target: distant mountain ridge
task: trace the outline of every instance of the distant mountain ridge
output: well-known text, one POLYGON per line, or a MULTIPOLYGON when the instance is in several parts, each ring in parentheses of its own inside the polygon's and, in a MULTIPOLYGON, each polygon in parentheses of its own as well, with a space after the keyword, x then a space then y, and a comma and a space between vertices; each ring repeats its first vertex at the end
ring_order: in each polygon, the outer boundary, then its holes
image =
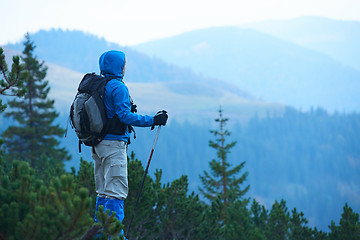
POLYGON ((139 51, 164 60, 170 63, 189 68, 206 76, 211 76, 226 81, 252 93, 256 97, 266 100, 293 106, 297 108, 308 109, 312 107, 320 106, 332 111, 356 111, 360 110, 360 71, 333 59, 324 53, 317 51, 260 31, 241 27, 215 27, 185 33, 168 38, 144 43, 133 47, 139 51))
POLYGON ((263 32, 311 49, 325 54, 336 60, 341 62, 360 71, 360 21, 345 21, 337 20, 321 17, 312 16, 310 17, 301 17, 290 20, 273 20, 247 24, 242 26, 243 27, 263 32))
MULTIPOLYGON (((230 110, 229 112, 235 120, 245 121, 256 114, 263 116, 268 113, 282 114, 283 109, 282 105, 256 100, 251 94, 240 89, 234 85, 211 77, 205 77, 188 69, 168 64, 161 60, 153 58, 127 47, 123 47, 113 43, 108 43, 104 39, 77 31, 52 30, 48 31, 40 31, 30 36, 36 46, 35 55, 49 66, 48 77, 51 88, 50 95, 55 98, 57 109, 66 115, 72 100, 83 74, 87 72, 98 72, 98 58, 104 51, 115 49, 124 51, 127 56, 127 66, 124 80, 130 89, 130 93, 137 104, 141 113, 152 114, 159 109, 165 108, 170 112, 172 117, 176 117, 180 120, 200 121, 198 119, 212 119, 220 105, 230 110)), ((21 53, 23 47, 21 43, 6 45, 7 50, 11 52, 11 48, 21 53)))
MULTIPOLYGON (((35 42, 36 48, 35 52, 38 58, 50 63, 55 64, 82 73, 99 71, 98 62, 99 56, 104 52, 113 49, 125 51, 127 58, 126 74, 125 78, 132 82, 162 82, 181 81, 185 82, 198 83, 210 82, 215 86, 225 89, 246 98, 251 97, 249 93, 242 91, 234 85, 209 77, 204 77, 200 75, 196 74, 192 71, 173 65, 168 64, 159 59, 152 58, 129 47, 123 47, 116 44, 107 42, 102 38, 79 31, 65 31, 53 29, 49 31, 42 30, 32 35, 31 39, 35 42)), ((23 47, 22 43, 8 44, 6 48, 22 51, 23 47)))

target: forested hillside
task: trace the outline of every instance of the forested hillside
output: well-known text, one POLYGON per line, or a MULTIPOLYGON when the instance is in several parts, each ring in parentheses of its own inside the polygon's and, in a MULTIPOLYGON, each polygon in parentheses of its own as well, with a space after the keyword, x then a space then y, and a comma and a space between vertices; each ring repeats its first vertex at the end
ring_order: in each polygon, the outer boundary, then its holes
MULTIPOLYGON (((261 119, 254 117, 247 126, 232 125, 228 127, 232 134, 231 139, 238 142, 228 157, 233 164, 246 160, 246 169, 249 173, 248 182, 250 186, 250 196, 269 206, 277 199, 284 198, 291 206, 296 207, 305 213, 309 218, 311 223, 325 230, 329 224, 327 219, 336 219, 342 209, 342 203, 347 202, 358 211, 360 210, 360 193, 358 188, 360 165, 360 114, 338 114, 331 115, 322 109, 318 109, 303 113, 292 109, 287 109, 283 117, 270 117, 261 119)), ((181 125, 173 124, 164 129, 158 145, 158 155, 154 155, 159 162, 154 161, 154 167, 163 169, 165 179, 170 179, 174 176, 179 176, 184 173, 189 176, 191 190, 196 190, 200 183, 198 176, 206 166, 208 161, 215 158, 215 153, 208 148, 208 141, 210 137, 209 128, 191 125, 181 125)), ((143 151, 143 146, 151 146, 150 140, 143 143, 144 139, 149 139, 146 131, 141 136, 139 130, 138 137, 131 147, 144 160, 148 153, 143 151)))
MULTIPOLYGON (((322 109, 314 109, 308 112, 301 112, 288 107, 283 116, 269 116, 265 118, 253 117, 247 125, 240 125, 231 119, 227 127, 232 134, 230 139, 237 142, 228 157, 232 164, 246 161, 245 168, 249 173, 247 184, 251 185, 248 195, 268 207, 276 200, 284 198, 290 207, 295 207, 305 213, 311 225, 326 231, 329 224, 329 219, 338 220, 344 202, 349 203, 356 211, 360 212, 360 193, 358 188, 360 165, 360 114, 356 113, 348 114, 341 113, 331 114, 322 109)), ((210 131, 216 127, 215 122, 209 122, 206 126, 187 123, 181 124, 174 121, 161 130, 150 170, 151 174, 157 169, 162 169, 163 182, 169 182, 184 175, 188 175, 190 191, 197 191, 201 184, 199 176, 204 170, 208 169, 208 162, 216 157, 216 152, 211 149, 208 144, 211 137, 210 131)), ((135 128, 137 138, 132 140, 129 150, 135 152, 137 157, 145 164, 149 156, 155 132, 148 129, 135 128)), ((71 152, 74 160, 71 165, 78 166, 78 160, 81 155, 86 159, 91 159, 90 150, 85 148, 81 154, 78 153, 76 137, 70 132, 68 138, 63 141, 71 152)), ((226 117, 226 108, 223 113, 226 117)))

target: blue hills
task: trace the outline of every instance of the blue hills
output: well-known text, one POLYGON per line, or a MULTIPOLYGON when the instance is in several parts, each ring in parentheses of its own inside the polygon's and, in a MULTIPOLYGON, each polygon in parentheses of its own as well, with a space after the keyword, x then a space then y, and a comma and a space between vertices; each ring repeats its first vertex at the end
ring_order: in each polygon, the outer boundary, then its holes
POLYGON ((279 38, 319 52, 323 53, 337 61, 349 66, 359 71, 360 69, 360 21, 345 21, 313 16, 308 17, 301 17, 294 19, 285 21, 283 20, 272 20, 247 24, 242 27, 251 29, 266 33, 279 38))
MULTIPOLYGON (((127 56, 127 63, 125 81, 133 91, 129 92, 138 105, 145 107, 141 109, 146 113, 154 113, 156 107, 165 108, 174 115, 192 121, 206 117, 212 119, 212 112, 221 105, 226 106, 231 110, 233 116, 245 121, 256 113, 264 116, 267 112, 282 114, 283 108, 280 104, 260 100, 255 98, 248 92, 232 84, 214 77, 209 77, 196 73, 190 69, 178 66, 157 58, 153 58, 130 47, 124 47, 114 43, 110 43, 99 37, 78 31, 66 31, 53 29, 49 31, 40 31, 31 35, 36 47, 35 52, 38 58, 50 64, 48 77, 53 90, 58 92, 54 97, 59 99, 64 103, 58 107, 66 111, 71 101, 71 97, 60 99, 69 95, 69 90, 75 89, 81 78, 81 74, 88 72, 98 72, 98 58, 104 51, 115 49, 124 51, 127 56), (61 77, 61 72, 68 73, 68 69, 79 74, 68 74, 61 77), (130 87, 136 84, 135 88, 130 87)), ((8 44, 5 48, 22 51, 22 43, 8 44)))
MULTIPOLYGON (((339 40, 334 43, 322 36, 326 33, 317 35, 310 31, 306 32, 302 31, 302 35, 291 35, 299 30, 295 25, 287 24, 294 27, 287 27, 293 31, 281 31, 274 27, 276 22, 269 26, 263 23, 237 27, 216 27, 188 32, 168 38, 153 41, 133 46, 137 50, 170 63, 189 68, 198 73, 220 79, 235 85, 256 97, 268 101, 275 102, 303 109, 308 109, 312 106, 319 106, 331 111, 352 111, 360 109, 360 71, 356 67, 356 61, 349 58, 358 59, 358 44, 347 45, 358 41, 359 23, 355 24, 352 33, 349 29, 345 39, 341 41, 342 32, 337 32, 338 27, 333 29, 332 34, 337 36, 339 40), (307 35, 312 39, 312 43, 300 44, 300 40, 306 39, 307 35), (350 64, 345 64, 344 56, 348 56, 350 64), (334 57, 336 51, 341 53, 338 58, 334 57), (347 51, 353 46, 354 51, 347 51), (333 52, 325 50, 334 48, 333 52)), ((330 20, 323 31, 329 34, 333 24, 348 26, 347 22, 330 20)), ((301 25, 301 29, 312 28, 311 19, 304 18, 305 23, 301 25)))

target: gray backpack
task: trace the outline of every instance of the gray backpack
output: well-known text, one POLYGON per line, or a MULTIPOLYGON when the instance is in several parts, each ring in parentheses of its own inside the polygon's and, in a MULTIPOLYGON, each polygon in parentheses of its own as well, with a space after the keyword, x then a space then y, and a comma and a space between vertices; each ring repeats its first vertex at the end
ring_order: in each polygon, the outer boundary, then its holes
POLYGON ((84 76, 79 85, 77 93, 70 109, 70 123, 73 129, 74 128, 78 138, 79 138, 79 152, 81 152, 81 144, 83 143, 88 146, 95 146, 105 138, 107 122, 106 111, 103 98, 104 98, 104 89, 107 82, 117 77, 110 77, 106 78, 94 73, 89 73, 84 76))

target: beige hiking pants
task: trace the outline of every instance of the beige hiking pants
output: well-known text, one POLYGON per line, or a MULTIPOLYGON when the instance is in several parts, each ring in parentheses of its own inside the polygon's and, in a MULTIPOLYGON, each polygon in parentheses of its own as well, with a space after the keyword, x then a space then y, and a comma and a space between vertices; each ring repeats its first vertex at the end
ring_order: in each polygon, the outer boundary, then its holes
POLYGON ((127 162, 127 154, 126 150, 127 146, 125 142, 121 141, 113 140, 104 140, 94 147, 92 152, 92 156, 94 160, 94 167, 95 185, 96 191, 99 197, 110 198, 114 198, 118 199, 123 200, 127 197, 128 193, 128 185, 127 162))

